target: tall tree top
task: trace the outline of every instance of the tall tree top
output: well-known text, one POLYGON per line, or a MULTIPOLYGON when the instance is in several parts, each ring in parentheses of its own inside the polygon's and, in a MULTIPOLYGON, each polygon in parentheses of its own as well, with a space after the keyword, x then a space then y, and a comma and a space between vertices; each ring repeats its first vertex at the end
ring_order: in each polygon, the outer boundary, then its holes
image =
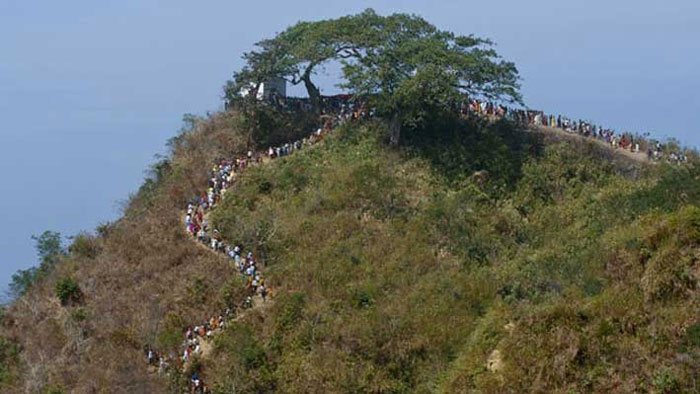
POLYGON ((430 111, 447 107, 465 95, 504 101, 522 103, 518 72, 514 64, 502 59, 493 48, 492 41, 470 35, 459 35, 439 29, 420 16, 405 14, 379 15, 370 8, 359 14, 312 22, 299 22, 271 38, 257 43, 258 49, 245 54, 246 65, 234 75, 234 81, 227 86, 227 97, 235 96, 242 86, 256 86, 275 77, 281 77, 295 85, 303 83, 314 106, 320 106, 320 91, 312 79, 318 67, 332 61, 341 62, 343 71, 340 86, 352 93, 368 98, 381 116, 392 118, 400 124, 416 124, 430 111))

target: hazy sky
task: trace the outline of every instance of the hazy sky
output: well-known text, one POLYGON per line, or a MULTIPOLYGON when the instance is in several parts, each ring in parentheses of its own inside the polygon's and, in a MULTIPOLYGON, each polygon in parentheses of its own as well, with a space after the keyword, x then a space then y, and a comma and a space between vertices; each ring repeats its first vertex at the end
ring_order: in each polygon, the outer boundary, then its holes
MULTIPOLYGON (((339 16, 372 7, 380 13, 403 12, 418 13, 439 27, 463 34, 473 33, 494 40, 501 55, 517 64, 523 78, 523 90, 528 106, 588 119, 617 128, 652 132, 658 136, 673 136, 690 145, 700 146, 700 135, 694 131, 700 120, 700 1, 579 0, 513 1, 282 1, 80 0, 64 1, 0 0, 0 140, 4 152, 0 155, 1 201, 5 219, 0 229, 0 243, 3 253, 0 268, 0 285, 5 285, 14 271, 37 263, 30 236, 51 228, 68 236, 118 216, 117 202, 136 190, 153 155, 162 151, 165 140, 178 130, 183 113, 201 114, 221 109, 221 86, 234 69, 241 66, 240 55, 260 39, 267 37, 297 21, 339 16)), ((323 91, 334 91, 328 82, 323 91)))

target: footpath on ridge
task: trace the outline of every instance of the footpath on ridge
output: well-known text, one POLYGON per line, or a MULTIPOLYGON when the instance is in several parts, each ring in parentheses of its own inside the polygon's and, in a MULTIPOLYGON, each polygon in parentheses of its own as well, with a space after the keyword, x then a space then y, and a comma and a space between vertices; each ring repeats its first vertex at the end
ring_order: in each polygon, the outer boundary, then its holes
POLYGON ((647 154, 643 152, 636 152, 625 149, 614 148, 608 143, 602 140, 567 132, 564 130, 559 128, 547 126, 535 126, 537 130, 555 135, 560 137, 582 142, 589 142, 629 159, 639 163, 645 164, 654 163, 649 158, 647 154))

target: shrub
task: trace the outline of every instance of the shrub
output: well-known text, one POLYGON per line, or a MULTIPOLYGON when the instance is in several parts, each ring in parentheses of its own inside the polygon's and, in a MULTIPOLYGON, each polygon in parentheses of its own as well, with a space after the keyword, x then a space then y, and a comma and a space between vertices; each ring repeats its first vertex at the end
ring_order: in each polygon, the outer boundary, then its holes
POLYGON ((159 347, 169 349, 173 349, 180 345, 183 335, 183 331, 187 324, 182 316, 173 312, 171 312, 166 316, 164 326, 162 330, 158 335, 157 340, 159 347))
POLYGON ((99 246, 97 240, 92 236, 86 233, 81 233, 73 238, 73 243, 69 246, 68 251, 72 254, 76 256, 87 258, 91 259, 96 257, 99 253, 99 246))
POLYGON ((204 303, 206 301, 209 290, 209 286, 205 280, 201 277, 196 277, 191 285, 188 289, 190 300, 200 304, 204 303))
POLYGON ((4 383, 5 384, 11 381, 13 376, 12 372, 13 366, 17 363, 19 351, 17 344, 5 338, 0 338, 0 389, 4 383))
POLYGON ((229 308, 234 310, 240 303, 248 293, 248 291, 245 286, 246 282, 241 276, 236 275, 227 281, 225 285, 221 288, 221 298, 225 305, 229 308))
POLYGON ((671 369, 665 368, 658 373, 654 378, 652 383, 653 389, 652 394, 672 394, 681 393, 681 386, 677 378, 671 369))
POLYGON ((67 392, 66 391, 63 387, 63 386, 57 384, 53 384, 51 385, 45 386, 42 391, 43 394, 64 394, 67 392))
POLYGON ((84 321, 89 317, 89 313, 87 309, 82 307, 79 307, 72 311, 71 314, 72 319, 76 321, 76 322, 80 322, 84 321))
POLYGON ((34 235, 30 238, 35 241, 35 247, 39 261, 39 265, 25 270, 18 270, 12 277, 10 285, 10 291, 15 298, 23 295, 37 282, 53 271, 55 265, 61 257, 65 256, 65 250, 62 245, 61 236, 59 232, 46 231, 39 236, 34 235))
POLYGON ((98 225, 95 230, 99 236, 103 238, 108 236, 114 228, 114 224, 109 222, 103 222, 98 225))
POLYGON ((66 306, 71 304, 80 302, 82 300, 83 294, 79 286, 73 279, 69 278, 64 278, 57 283, 55 289, 56 297, 60 300, 62 305, 66 306))
POLYGON ((688 352, 695 350, 700 349, 700 323, 696 323, 691 326, 687 329, 681 345, 681 351, 688 352))
POLYGON ((306 301, 306 296, 302 293, 296 293, 284 298, 280 298, 279 303, 283 305, 276 324, 277 329, 283 332, 290 330, 301 319, 306 301))

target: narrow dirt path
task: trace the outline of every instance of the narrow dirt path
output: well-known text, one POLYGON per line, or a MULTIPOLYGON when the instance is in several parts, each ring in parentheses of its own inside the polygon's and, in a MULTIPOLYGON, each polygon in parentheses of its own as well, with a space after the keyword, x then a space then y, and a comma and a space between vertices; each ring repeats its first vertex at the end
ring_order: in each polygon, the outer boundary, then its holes
POLYGON ((651 164, 655 162, 648 160, 646 152, 632 152, 627 149, 618 148, 614 148, 608 143, 598 138, 588 137, 576 133, 568 132, 559 128, 543 126, 535 126, 535 129, 539 131, 556 135, 565 138, 577 141, 593 143, 600 147, 615 153, 615 154, 620 155, 642 164, 651 164))
MULTIPOLYGON (((252 256, 243 257, 239 249, 236 256, 228 253, 235 251, 232 244, 220 238, 215 242, 209 237, 210 231, 203 223, 209 223, 211 214, 218 204, 209 205, 208 204, 191 203, 183 216, 182 228, 189 240, 204 249, 222 259, 223 264, 236 264, 236 273, 248 276, 248 286, 255 290, 255 283, 259 280, 257 290, 266 289, 259 292, 254 291, 243 303, 243 309, 233 317, 226 311, 213 317, 202 325, 191 324, 179 355, 176 360, 171 360, 185 372, 189 369, 195 359, 202 361, 210 357, 215 350, 214 342, 217 335, 232 324, 245 318, 254 311, 260 311, 272 305, 274 293, 267 283, 263 286, 265 279, 263 267, 258 266, 257 260, 252 256), (194 220, 195 212, 201 215, 197 223, 202 224, 204 236, 198 238, 198 231, 192 232, 189 222, 194 220), (247 269, 253 267, 251 274, 247 269)), ((264 166, 273 161, 273 157, 267 157, 264 151, 252 156, 262 158, 254 161, 251 157, 241 159, 246 161, 246 166, 230 166, 238 159, 233 159, 224 170, 224 164, 218 163, 214 166, 221 171, 215 178, 225 173, 224 178, 231 174, 230 183, 221 183, 220 188, 214 183, 215 192, 222 199, 226 193, 232 193, 250 167, 264 166)), ((292 144, 285 144, 286 150, 283 156, 291 155, 300 150, 308 150, 314 148, 331 129, 315 133, 304 143, 298 141, 292 144)), ((196 392, 206 393, 204 380, 193 376, 190 380, 190 389, 196 392)), ((163 356, 155 360, 162 366, 153 368, 153 362, 150 355, 153 349, 149 347, 149 362, 151 370, 160 374, 169 368, 170 362, 166 362, 166 367, 162 368, 163 356)))

